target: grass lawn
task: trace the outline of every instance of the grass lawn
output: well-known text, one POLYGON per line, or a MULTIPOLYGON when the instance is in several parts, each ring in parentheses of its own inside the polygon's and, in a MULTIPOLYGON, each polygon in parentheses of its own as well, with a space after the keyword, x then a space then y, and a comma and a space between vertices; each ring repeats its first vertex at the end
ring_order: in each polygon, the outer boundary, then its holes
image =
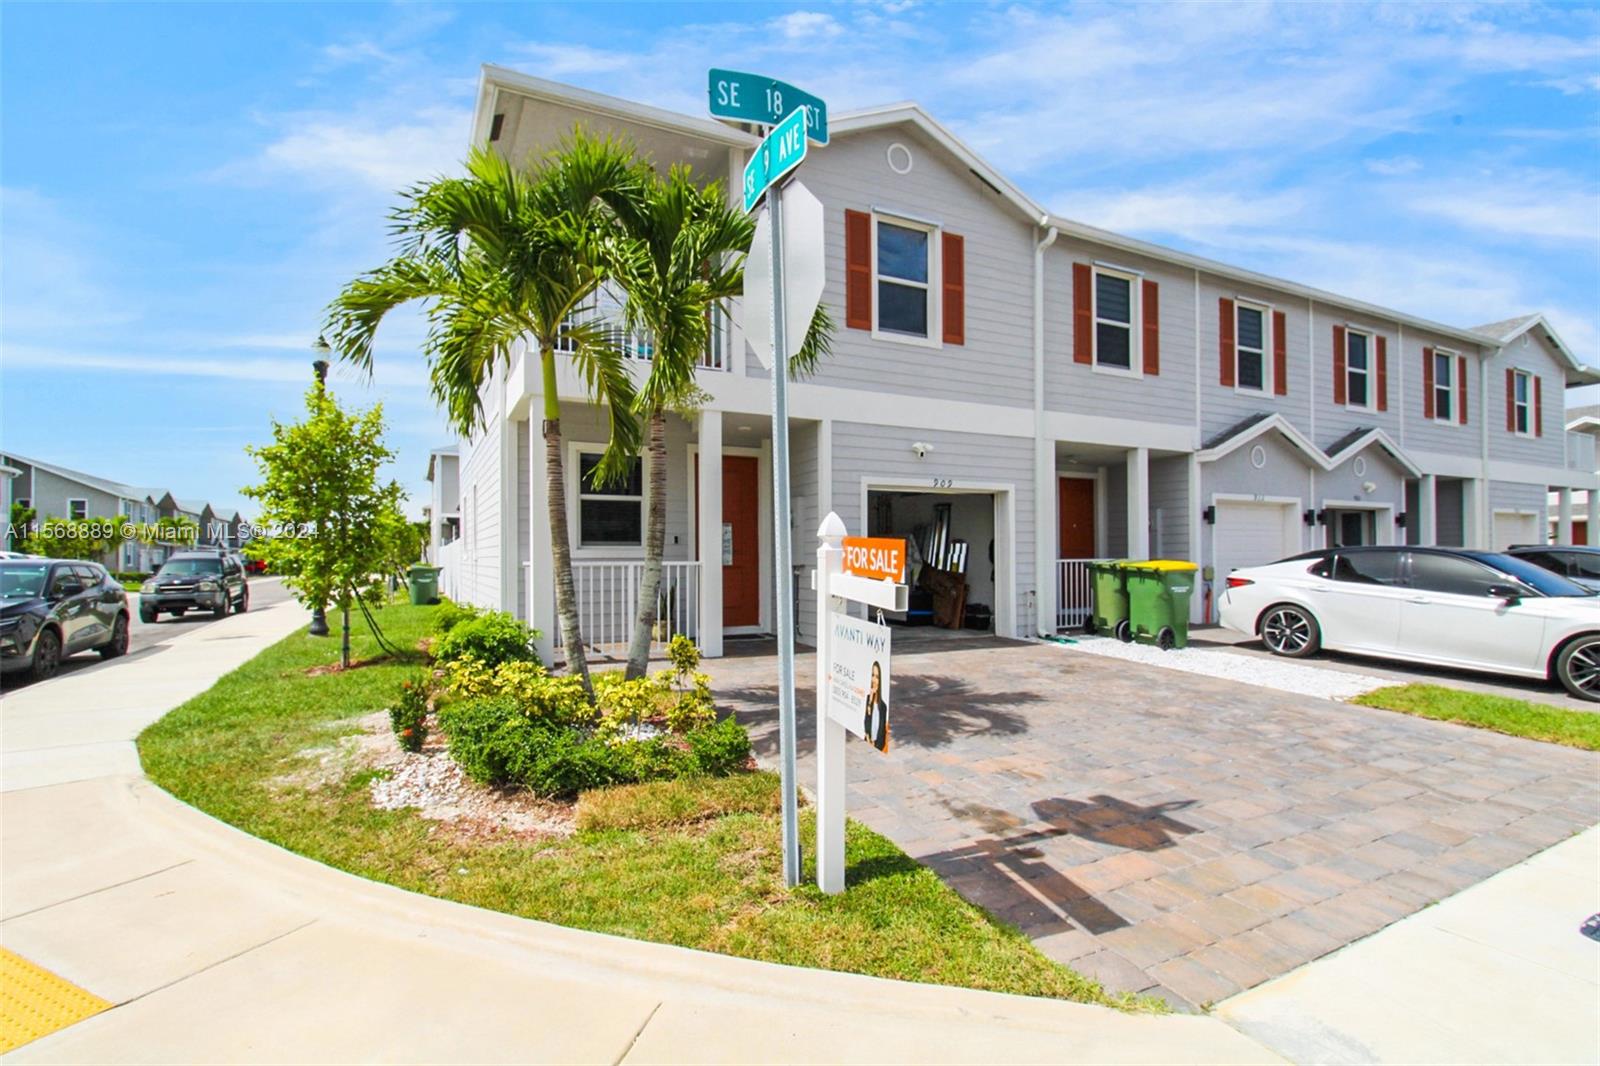
POLYGON ((1519 699, 1425 684, 1407 684, 1381 688, 1354 698, 1354 703, 1482 728, 1514 736, 1550 742, 1590 750, 1600 750, 1600 713, 1576 711, 1519 699))
MULTIPOLYGON (((331 783, 312 771, 340 737, 360 732, 355 720, 388 706, 400 680, 418 667, 420 658, 307 677, 306 669, 337 660, 337 640, 295 634, 276 644, 146 730, 138 740, 147 775, 173 795, 241 829, 327 864, 414 891, 559 924, 775 962, 1141 1009, 1159 1009, 1153 1001, 1118 995, 1041 955, 1026 938, 974 907, 884 838, 852 822, 847 831, 848 891, 832 898, 807 885, 791 890, 782 884, 777 784, 770 775, 637 786, 588 793, 580 799, 576 835, 538 840, 469 838, 409 811, 374 810, 366 795, 372 772, 352 772, 331 783)), ((432 608, 397 605, 377 613, 391 643, 410 649, 425 633, 432 608)), ((364 629, 353 638, 353 659, 375 658, 380 650, 364 629)), ((814 833, 803 811, 805 855, 812 855, 814 833)))

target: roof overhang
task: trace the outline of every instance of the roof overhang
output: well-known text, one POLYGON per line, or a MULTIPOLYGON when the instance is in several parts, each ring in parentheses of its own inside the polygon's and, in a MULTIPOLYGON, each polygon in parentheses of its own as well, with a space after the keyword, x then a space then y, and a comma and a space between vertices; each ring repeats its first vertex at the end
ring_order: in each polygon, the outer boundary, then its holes
POLYGON ((1337 453, 1326 456, 1325 469, 1331 470, 1349 460, 1372 445, 1377 445, 1384 451, 1411 477, 1420 477, 1424 471, 1407 456, 1395 441, 1382 428, 1373 428, 1351 442, 1337 453))
POLYGON ((1498 342, 1501 347, 1507 347, 1519 337, 1536 330, 1566 362, 1568 366, 1566 381, 1567 387, 1576 387, 1600 383, 1600 370, 1582 362, 1554 329, 1543 314, 1539 313, 1532 316, 1518 328, 1502 337, 1498 342))
POLYGON ((1592 432, 1600 432, 1600 416, 1585 416, 1572 420, 1566 424, 1565 429, 1569 431, 1592 432))
POLYGON ((1280 433, 1295 448, 1304 454, 1313 463, 1326 469, 1326 456, 1314 443, 1280 414, 1275 413, 1248 426, 1217 444, 1196 453, 1196 458, 1200 463, 1213 462, 1223 458, 1240 448, 1273 431, 1280 433))

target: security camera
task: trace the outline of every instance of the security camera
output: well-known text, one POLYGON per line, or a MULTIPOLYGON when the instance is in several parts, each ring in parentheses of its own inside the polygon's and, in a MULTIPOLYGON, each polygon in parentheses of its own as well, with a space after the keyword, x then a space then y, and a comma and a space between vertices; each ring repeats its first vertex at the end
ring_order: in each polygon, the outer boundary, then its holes
POLYGON ((923 458, 930 452, 935 450, 933 445, 925 442, 917 441, 912 444, 911 448, 914 454, 919 458, 923 458))

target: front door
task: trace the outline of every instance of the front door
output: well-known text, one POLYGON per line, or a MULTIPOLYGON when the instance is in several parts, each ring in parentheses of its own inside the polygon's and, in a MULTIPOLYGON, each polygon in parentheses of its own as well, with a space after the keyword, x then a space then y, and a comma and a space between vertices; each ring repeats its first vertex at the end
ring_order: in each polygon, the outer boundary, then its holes
POLYGON ((711 546, 713 553, 720 555, 723 565, 723 624, 726 628, 759 626, 760 621, 759 470, 757 457, 725 455, 723 459, 723 531, 721 543, 711 546))
POLYGON ((1058 496, 1059 518, 1059 559, 1086 559, 1095 557, 1095 482, 1092 478, 1060 477, 1058 496))
POLYGON ((1349 509, 1330 510, 1329 514, 1333 537, 1332 547, 1357 547, 1375 544, 1375 515, 1372 511, 1349 509))

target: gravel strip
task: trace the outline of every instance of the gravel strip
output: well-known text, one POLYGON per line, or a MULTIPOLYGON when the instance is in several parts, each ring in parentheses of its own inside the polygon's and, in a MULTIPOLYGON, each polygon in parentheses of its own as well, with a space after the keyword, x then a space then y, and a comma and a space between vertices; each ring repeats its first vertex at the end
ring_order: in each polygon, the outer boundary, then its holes
POLYGON ((1187 648, 1164 651, 1154 646, 1135 643, 1127 645, 1109 637, 1074 637, 1074 644, 1058 645, 1068 651, 1084 653, 1209 676, 1304 695, 1335 700, 1346 700, 1366 692, 1395 684, 1392 680, 1370 675, 1334 670, 1277 659, 1268 659, 1209 649, 1187 648))

